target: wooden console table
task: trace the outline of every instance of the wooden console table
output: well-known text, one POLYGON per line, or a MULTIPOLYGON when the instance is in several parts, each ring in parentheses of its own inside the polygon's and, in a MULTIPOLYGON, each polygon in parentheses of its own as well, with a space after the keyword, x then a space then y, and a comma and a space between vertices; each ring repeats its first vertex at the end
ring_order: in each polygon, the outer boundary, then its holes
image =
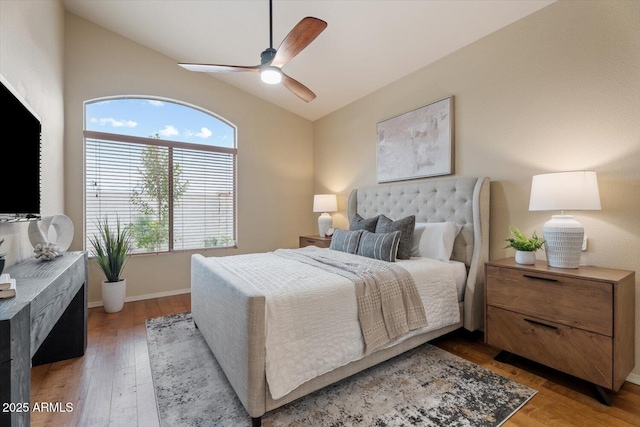
POLYGON ((67 252, 66 254, 46 263, 33 258, 4 270, 16 279, 17 296, 13 298, 0 300, 0 405, 0 426, 30 426, 30 395, 31 367, 84 355, 87 344, 87 265, 88 256, 86 252, 67 252))

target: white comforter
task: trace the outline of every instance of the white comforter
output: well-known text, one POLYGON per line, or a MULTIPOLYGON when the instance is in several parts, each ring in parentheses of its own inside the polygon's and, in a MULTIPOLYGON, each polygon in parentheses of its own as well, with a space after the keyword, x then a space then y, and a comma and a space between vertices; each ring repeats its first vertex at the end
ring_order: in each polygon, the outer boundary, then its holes
MULTIPOLYGON (((357 315, 356 295, 353 283, 348 279, 300 262, 288 260, 273 253, 263 253, 224 257, 224 268, 251 285, 265 295, 266 305, 266 376, 272 398, 277 400, 307 381, 364 356, 364 346, 357 315)), ((426 311, 428 326, 410 333, 393 344, 417 334, 438 329, 460 321, 456 285, 451 265, 425 258, 398 261, 400 265, 410 272, 413 277, 426 311)), ((309 251, 323 251, 330 250, 310 246, 300 250, 309 251)), ((347 254, 356 260, 360 256, 347 254)))

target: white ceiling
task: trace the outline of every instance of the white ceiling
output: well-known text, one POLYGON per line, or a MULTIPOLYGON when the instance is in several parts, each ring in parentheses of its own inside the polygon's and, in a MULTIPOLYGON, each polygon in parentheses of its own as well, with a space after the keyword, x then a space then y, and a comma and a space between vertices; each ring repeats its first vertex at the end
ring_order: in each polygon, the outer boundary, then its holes
MULTIPOLYGON (((314 0, 273 0, 273 47, 277 48, 288 32, 304 17, 311 16, 327 21, 328 27, 307 48, 283 67, 283 71, 316 93, 317 98, 309 103, 304 102, 280 85, 273 86, 264 84, 256 73, 210 74, 213 78, 217 78, 310 120, 316 120, 362 97, 550 4, 556 0, 314 0)), ((260 53, 269 46, 269 1, 263 0, 62 0, 66 10, 174 59, 176 63, 185 62, 244 65, 252 66, 260 64, 260 53)))

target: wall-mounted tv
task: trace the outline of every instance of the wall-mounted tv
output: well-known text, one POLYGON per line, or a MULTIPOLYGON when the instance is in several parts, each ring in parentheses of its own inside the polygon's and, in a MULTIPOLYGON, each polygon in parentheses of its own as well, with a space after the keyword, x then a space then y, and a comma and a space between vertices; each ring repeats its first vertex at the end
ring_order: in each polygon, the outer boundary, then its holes
POLYGON ((40 198, 41 194, 40 180, 41 170, 41 120, 35 112, 13 88, 5 78, 0 75, 0 113, 3 117, 2 121, 5 126, 2 146, 2 166, 5 171, 3 184, 0 188, 0 221, 18 221, 40 218, 41 210, 40 198))

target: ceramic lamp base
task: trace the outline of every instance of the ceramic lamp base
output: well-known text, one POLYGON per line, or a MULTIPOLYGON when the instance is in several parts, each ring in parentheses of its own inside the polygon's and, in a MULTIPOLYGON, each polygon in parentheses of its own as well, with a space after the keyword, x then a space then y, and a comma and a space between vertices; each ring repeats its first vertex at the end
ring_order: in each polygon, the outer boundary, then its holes
POLYGON ((567 268, 578 268, 581 255, 581 251, 584 234, 584 227, 571 215, 553 215, 551 220, 545 223, 543 227, 543 235, 545 242, 545 250, 547 258, 547 262, 550 267, 567 268))
POLYGON ((325 231, 327 227, 332 226, 332 220, 331 216, 327 213, 323 213, 319 216, 318 221, 318 228, 320 237, 326 237, 325 231))

